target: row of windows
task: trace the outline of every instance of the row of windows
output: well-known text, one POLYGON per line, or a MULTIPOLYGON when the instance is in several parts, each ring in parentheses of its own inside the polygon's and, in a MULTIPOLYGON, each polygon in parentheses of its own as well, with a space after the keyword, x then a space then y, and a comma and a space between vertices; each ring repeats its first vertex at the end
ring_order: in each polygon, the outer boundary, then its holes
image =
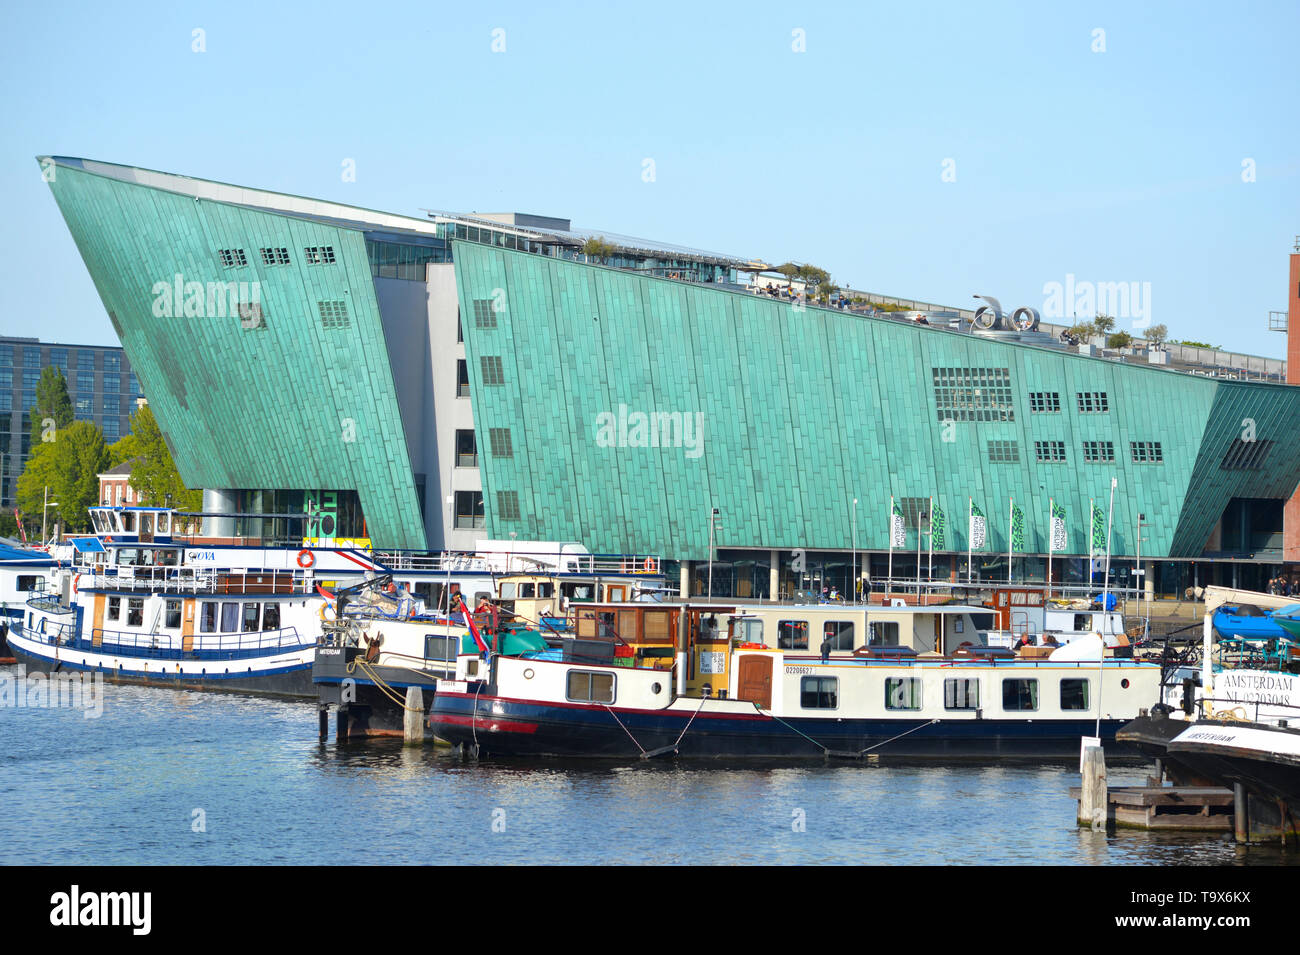
MULTIPOLYGON (((200 633, 248 633, 281 629, 281 614, 279 604, 254 602, 245 603, 208 601, 201 604, 200 633)), ((129 627, 142 627, 144 623, 144 598, 126 598, 125 618, 123 618, 123 598, 119 596, 108 596, 105 616, 108 621, 122 623, 129 627)), ((164 629, 177 630, 181 628, 182 600, 165 599, 164 611, 161 622, 164 629)))
MULTIPOLYGON (((40 369, 48 364, 59 367, 66 372, 69 367, 69 353, 67 348, 50 348, 48 361, 42 361, 40 346, 32 345, 23 349, 23 367, 40 369)), ((0 371, 11 371, 14 364, 14 346, 9 344, 0 345, 0 371)), ((116 373, 121 372, 121 355, 117 353, 105 353, 102 358, 102 371, 116 373)), ((95 353, 89 350, 82 350, 78 353, 76 367, 86 370, 95 370, 95 353)))
POLYGON ((323 328, 327 330, 345 328, 351 324, 346 302, 341 300, 332 300, 330 301, 318 301, 318 310, 323 328))
MULTIPOLYGON (((991 440, 987 442, 988 458, 991 463, 1018 463, 1020 459, 1018 444, 1015 440, 991 440)), ((1035 441, 1035 459, 1041 463, 1065 463, 1067 459, 1065 444, 1062 440, 1035 441)), ((1088 463, 1113 463, 1115 459, 1114 444, 1110 441, 1084 441, 1082 445, 1084 461, 1088 463)), ((1130 442, 1131 459, 1135 463, 1163 463, 1163 458, 1161 442, 1130 442)), ((1267 453, 1267 447, 1257 453, 1259 460, 1267 453)), ((1228 468, 1226 462, 1223 467, 1228 468)))
MULTIPOLYGON (((475 430, 470 429, 458 429, 455 434, 456 448, 456 467, 478 467, 478 456, 475 430)), ((489 442, 492 455, 497 458, 513 458, 513 450, 510 428, 490 428, 489 433, 489 442)))
MULTIPOLYGON (((263 264, 269 266, 287 265, 292 263, 288 247, 262 247, 259 251, 263 264)), ((333 246, 304 247, 304 256, 307 264, 333 264, 336 260, 333 246)), ((248 260, 244 249, 240 248, 218 249, 218 256, 223 267, 230 268, 247 266, 248 260)))
MULTIPOLYGON (((1040 680, 1032 678, 1004 678, 1001 682, 1002 706, 1003 711, 1032 712, 1040 708, 1040 680)), ((922 679, 914 677, 886 678, 884 685, 884 705, 887 710, 919 710, 923 708, 922 679)), ((800 680, 800 706, 805 709, 837 709, 839 700, 838 677, 808 676, 800 680)), ((973 678, 950 678, 944 680, 944 710, 976 710, 980 708, 980 680, 973 678)), ((1059 682, 1059 706, 1062 711, 1088 711, 1090 680, 1083 678, 1066 678, 1059 682)))
POLYGON ((962 421, 1014 421, 1014 413, 1009 368, 932 368, 932 378, 938 419, 962 421))
POLYGON ((477 299, 473 301, 473 306, 476 328, 483 329, 493 329, 497 327, 497 319, 493 299, 477 299))
POLYGON ((1029 396, 1031 413, 1060 413, 1060 402, 1059 393, 1053 392, 1032 392, 1029 396))
MULTIPOLYGON (((810 625, 807 620, 792 619, 777 621, 777 649, 800 650, 809 650, 810 625)), ((855 624, 851 621, 839 621, 832 620, 823 622, 821 640, 816 649, 829 642, 829 650, 851 651, 855 649, 855 624)), ((872 621, 868 623, 869 629, 869 647, 897 646, 899 642, 899 623, 889 621, 872 621)), ((747 630, 748 640, 762 643, 763 621, 751 621, 747 630)), ((953 633, 959 635, 964 632, 964 618, 954 617, 951 624, 953 633)))

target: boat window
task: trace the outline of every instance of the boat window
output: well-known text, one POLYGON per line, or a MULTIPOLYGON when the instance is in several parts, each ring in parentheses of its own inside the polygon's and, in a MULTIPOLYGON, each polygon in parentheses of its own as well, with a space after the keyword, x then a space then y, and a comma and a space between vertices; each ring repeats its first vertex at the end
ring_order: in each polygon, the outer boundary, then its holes
POLYGON ((1042 606, 1044 602, 1044 595, 1038 592, 1029 593, 1029 600, 1028 602, 1030 606, 1042 606))
POLYGON ((741 619, 736 621, 735 628, 735 634, 741 643, 763 644, 763 621, 758 619, 741 619))
POLYGON ((808 622, 800 620, 786 620, 778 622, 778 649, 808 649, 808 622))
POLYGON ((554 596, 554 584, 551 582, 540 582, 536 584, 536 595, 538 599, 548 599, 554 596))
POLYGON ((127 533, 134 533, 135 529, 135 512, 122 512, 121 517, 123 531, 127 533))
POLYGON ((1011 604, 1014 606, 1024 606, 1028 604, 1028 595, 1024 592, 1013 592, 1011 595, 1011 604))
POLYGON ((500 585, 500 596, 502 600, 511 600, 516 599, 517 595, 518 585, 513 582, 502 582, 500 585))
POLYGON ((564 596, 573 601, 589 601, 594 599, 594 585, 589 583, 566 583, 561 585, 561 591, 564 596))
POLYGON ((1007 678, 1003 680, 1003 709, 1007 711, 1036 711, 1038 707, 1038 679, 1007 678))
POLYGON ((581 638, 596 638, 595 611, 581 610, 577 613, 576 632, 577 636, 581 638))
POLYGON ((264 605, 263 618, 263 629, 268 631, 281 629, 281 622, 280 605, 277 603, 268 603, 264 605))
POLYGON ((141 513, 139 516, 139 531, 141 535, 148 535, 152 533, 153 523, 153 515, 150 513, 141 513))
POLYGON ((887 710, 920 710, 922 705, 921 686, 920 678, 888 678, 885 682, 885 705, 887 710))
POLYGON ((92 520, 96 533, 101 534, 107 533, 107 523, 101 511, 91 511, 92 520))
POLYGON ((800 706, 805 709, 838 709, 838 677, 828 677, 806 676, 801 678, 800 689, 800 706))
POLYGON ((107 619, 114 621, 120 621, 121 597, 109 596, 107 602, 107 619))
POLYGON ((823 626, 823 642, 830 641, 830 650, 852 650, 854 646, 854 624, 850 621, 826 621, 823 626))
POLYGON ((138 560, 138 550, 135 548, 119 548, 115 554, 115 561, 118 566, 134 566, 138 560))
POLYGON ((238 630, 239 614, 239 604, 235 602, 223 602, 221 605, 221 632, 226 633, 233 633, 238 630))
POLYGON ((618 611, 618 633, 623 640, 629 642, 640 642, 639 621, 639 613, 635 610, 618 611))
POLYGON ((1079 631, 1086 631, 1091 629, 1091 614, 1074 614, 1074 630, 1079 631))
POLYGON ((21 593, 25 593, 37 590, 37 582, 41 578, 37 575, 19 575, 17 578, 17 592, 21 593))
POLYGON ((179 556, 179 552, 174 550, 160 550, 156 552, 156 561, 159 565, 166 566, 177 566, 179 556))
POLYGON ((425 637, 425 648, 424 655, 426 660, 454 663, 460 648, 460 641, 455 637, 447 636, 429 633, 425 637))
POLYGON ((953 632, 956 634, 962 634, 964 631, 964 619, 961 615, 954 618, 953 632))
POLYGON ((974 710, 979 708, 979 683, 978 679, 962 678, 952 678, 944 680, 944 707, 948 710, 974 710))
POLYGON ((170 512, 163 512, 156 515, 156 526, 158 535, 169 535, 171 531, 171 516, 170 512))
POLYGON ((597 635, 599 639, 612 640, 618 636, 615 626, 615 614, 612 612, 601 612, 597 614, 598 626, 598 633, 597 635))
POLYGON ((217 626, 217 614, 218 604, 214 602, 204 602, 201 607, 201 622, 200 629, 202 633, 212 633, 216 632, 217 626))
POLYGON ((127 626, 138 627, 143 625, 143 598, 129 598, 127 610, 127 626))
POLYGON ((1089 691, 1090 679, 1062 679, 1060 687, 1060 709, 1065 710, 1077 710, 1086 711, 1089 707, 1089 691))
POLYGON ((662 611, 646 611, 644 615, 644 639, 648 641, 666 641, 670 639, 669 626, 669 612, 662 611))
POLYGON ((899 646, 899 622, 884 621, 870 622, 870 630, 871 634, 870 641, 870 646, 899 646))
POLYGON ((179 629, 181 625, 181 600, 177 599, 167 599, 165 605, 165 620, 164 627, 167 629, 179 629))
POLYGON ((994 614, 990 613, 974 613, 970 615, 972 624, 975 630, 982 630, 986 631, 994 628, 995 618, 994 614))
POLYGON ((525 599, 533 599, 535 594, 535 584, 531 583, 524 583, 519 585, 519 597, 525 599))
POLYGON ((591 702, 613 704, 615 697, 615 677, 610 673, 572 670, 568 672, 567 691, 567 700, 579 702, 591 702))
POLYGON ((242 630, 246 633, 257 632, 259 629, 260 605, 256 603, 247 603, 243 605, 243 619, 242 630))

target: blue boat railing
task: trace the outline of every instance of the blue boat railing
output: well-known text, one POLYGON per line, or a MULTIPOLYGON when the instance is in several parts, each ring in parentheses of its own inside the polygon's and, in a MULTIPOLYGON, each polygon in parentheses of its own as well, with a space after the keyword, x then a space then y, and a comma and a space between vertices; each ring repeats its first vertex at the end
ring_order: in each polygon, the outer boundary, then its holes
POLYGON ((74 612, 74 608, 62 605, 59 595, 54 593, 46 593, 36 592, 27 598, 26 603, 29 607, 46 613, 59 614, 70 614, 74 612))
POLYGON ((80 589, 144 591, 155 593, 202 594, 268 593, 272 592, 313 593, 317 581, 302 571, 254 569, 242 570, 222 570, 198 567, 158 565, 154 566, 122 566, 101 568, 83 575, 79 585, 80 589))
POLYGON ((94 628, 89 636, 77 633, 71 624, 39 629, 49 644, 87 652, 104 653, 137 658, 187 660, 198 659, 235 659, 250 658, 315 646, 315 640, 303 639, 294 626, 259 632, 186 636, 178 633, 144 633, 109 630, 94 628))

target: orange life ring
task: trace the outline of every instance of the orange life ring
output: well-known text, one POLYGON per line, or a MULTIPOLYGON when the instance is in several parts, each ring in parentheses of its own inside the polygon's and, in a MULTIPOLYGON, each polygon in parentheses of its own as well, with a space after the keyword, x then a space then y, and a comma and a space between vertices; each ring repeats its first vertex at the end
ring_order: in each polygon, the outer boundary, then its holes
POLYGON ((72 591, 75 595, 78 591, 78 584, 81 574, 76 574, 74 578, 72 585, 72 591))
POLYGON ((304 547, 297 556, 297 562, 299 567, 305 569, 309 569, 314 566, 316 559, 312 551, 304 547))
POLYGON ((645 571, 648 573, 654 573, 657 569, 657 564, 654 558, 647 558, 645 561, 645 571))

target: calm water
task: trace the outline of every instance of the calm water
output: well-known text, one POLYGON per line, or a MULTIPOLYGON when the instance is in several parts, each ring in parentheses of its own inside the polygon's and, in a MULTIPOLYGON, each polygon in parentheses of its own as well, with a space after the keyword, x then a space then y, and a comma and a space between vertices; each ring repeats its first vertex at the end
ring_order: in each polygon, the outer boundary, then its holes
MULTIPOLYGON (((314 704, 106 685, 102 717, 87 720, 79 710, 0 707, 0 863, 125 864, 298 863, 478 863, 1193 864, 1280 863, 1289 859, 1273 849, 1238 850, 1226 837, 1121 832, 1109 836, 1075 828, 1069 789, 1078 777, 1066 767, 801 764, 797 766, 571 763, 462 763, 440 748, 406 748, 394 743, 319 744, 314 704)), ((1144 767, 1111 767, 1113 786, 1141 782, 1144 767)))

